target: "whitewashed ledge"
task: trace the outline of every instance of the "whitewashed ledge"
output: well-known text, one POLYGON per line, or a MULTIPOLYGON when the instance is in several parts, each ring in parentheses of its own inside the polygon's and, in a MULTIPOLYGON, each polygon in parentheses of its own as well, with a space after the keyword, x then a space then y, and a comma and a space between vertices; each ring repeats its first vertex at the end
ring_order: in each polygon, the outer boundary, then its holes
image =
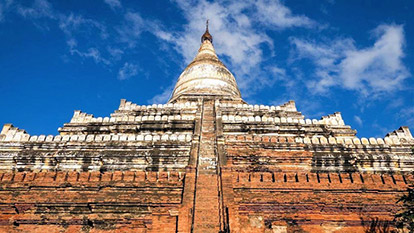
POLYGON ((331 137, 327 138, 323 136, 305 137, 287 137, 283 136, 249 135, 227 135, 225 140, 234 141, 250 141, 259 142, 282 143, 295 143, 315 145, 326 145, 326 146, 339 144, 344 145, 350 145, 355 146, 359 145, 380 146, 388 145, 389 146, 410 145, 414 144, 414 138, 401 137, 401 138, 396 137, 374 138, 373 137, 369 138, 362 137, 364 138, 350 137, 346 138, 336 137, 331 137))
POLYGON ((278 106, 256 105, 243 104, 223 103, 216 103, 217 108, 218 107, 227 108, 235 108, 239 110, 259 111, 281 111, 296 112, 297 110, 294 101, 290 101, 286 103, 278 106))
POLYGON ((288 118, 282 117, 252 116, 230 115, 224 115, 223 114, 222 119, 224 123, 245 123, 249 122, 262 123, 295 123, 303 125, 324 125, 339 126, 343 126, 345 125, 343 120, 331 119, 327 120, 327 119, 322 120, 312 119, 302 119, 287 117, 288 118))
POLYGON ((95 118, 92 114, 87 114, 80 111, 76 109, 70 123, 80 124, 78 123, 95 123, 118 122, 135 122, 158 121, 169 121, 186 120, 191 121, 195 119, 195 114, 170 115, 163 114, 159 114, 151 113, 150 115, 134 116, 128 116, 128 115, 112 117, 99 117, 95 118))
POLYGON ((108 134, 86 135, 43 135, 36 135, 32 136, 28 134, 24 131, 12 126, 11 124, 6 124, 1 132, 0 137, 0 142, 108 142, 117 141, 140 142, 155 142, 159 141, 164 142, 170 141, 181 142, 190 142, 192 139, 192 134, 127 134, 108 134))
POLYGON ((171 108, 178 109, 193 109, 197 107, 197 103, 195 102, 190 102, 170 104, 163 104, 143 105, 139 105, 135 104, 130 101, 126 101, 125 99, 121 99, 121 102, 119 106, 118 110, 129 111, 144 111, 150 109, 160 110, 167 109, 173 109, 171 108))

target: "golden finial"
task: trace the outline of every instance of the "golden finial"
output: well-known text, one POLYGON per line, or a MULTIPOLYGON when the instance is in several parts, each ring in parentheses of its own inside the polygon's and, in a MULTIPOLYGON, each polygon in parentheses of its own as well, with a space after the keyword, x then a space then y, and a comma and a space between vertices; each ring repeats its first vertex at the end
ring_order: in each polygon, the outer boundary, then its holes
POLYGON ((209 21, 207 18, 206 25, 206 30, 204 34, 202 35, 201 40, 202 44, 205 40, 209 40, 212 44, 213 40, 213 39, 210 33, 209 32, 208 28, 209 22, 209 21))

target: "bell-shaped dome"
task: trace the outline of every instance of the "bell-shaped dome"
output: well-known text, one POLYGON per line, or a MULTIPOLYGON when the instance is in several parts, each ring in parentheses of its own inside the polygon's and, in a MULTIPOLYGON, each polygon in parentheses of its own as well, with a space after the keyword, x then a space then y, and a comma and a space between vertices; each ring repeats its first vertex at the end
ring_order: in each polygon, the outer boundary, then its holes
POLYGON ((198 52, 198 53, 194 59, 181 74, 177 82, 171 98, 168 102, 172 102, 181 96, 196 95, 194 96, 203 95, 215 95, 226 96, 235 99, 241 99, 241 95, 234 76, 218 58, 212 44, 212 38, 207 28, 201 39, 202 43, 198 52))

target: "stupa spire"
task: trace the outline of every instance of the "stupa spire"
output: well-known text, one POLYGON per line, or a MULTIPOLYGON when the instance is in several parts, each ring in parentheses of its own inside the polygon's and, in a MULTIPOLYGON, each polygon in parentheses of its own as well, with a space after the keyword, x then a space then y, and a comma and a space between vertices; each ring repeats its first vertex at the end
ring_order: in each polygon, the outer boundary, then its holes
POLYGON ((213 38, 211 34, 210 34, 208 29, 209 21, 208 19, 206 22, 206 30, 204 34, 202 35, 201 40, 202 44, 205 40, 208 40, 212 43, 213 42, 213 38))
POLYGON ((219 59, 212 44, 213 38, 209 31, 209 21, 207 20, 206 25, 206 29, 201 38, 201 45, 196 56, 181 74, 177 82, 169 102, 174 102, 181 96, 217 95, 237 100, 241 100, 241 95, 234 76, 219 59))

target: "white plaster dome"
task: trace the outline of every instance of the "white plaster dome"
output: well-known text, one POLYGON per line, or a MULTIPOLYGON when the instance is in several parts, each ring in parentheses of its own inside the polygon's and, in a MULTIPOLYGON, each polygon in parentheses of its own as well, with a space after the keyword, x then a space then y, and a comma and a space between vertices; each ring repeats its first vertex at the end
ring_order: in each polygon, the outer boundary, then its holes
POLYGON ((198 52, 198 53, 194 59, 181 74, 177 82, 171 98, 169 102, 171 102, 183 95, 217 95, 228 96, 235 99, 240 99, 241 97, 236 81, 233 75, 218 58, 212 44, 212 38, 207 29, 202 38, 202 43, 198 52))

